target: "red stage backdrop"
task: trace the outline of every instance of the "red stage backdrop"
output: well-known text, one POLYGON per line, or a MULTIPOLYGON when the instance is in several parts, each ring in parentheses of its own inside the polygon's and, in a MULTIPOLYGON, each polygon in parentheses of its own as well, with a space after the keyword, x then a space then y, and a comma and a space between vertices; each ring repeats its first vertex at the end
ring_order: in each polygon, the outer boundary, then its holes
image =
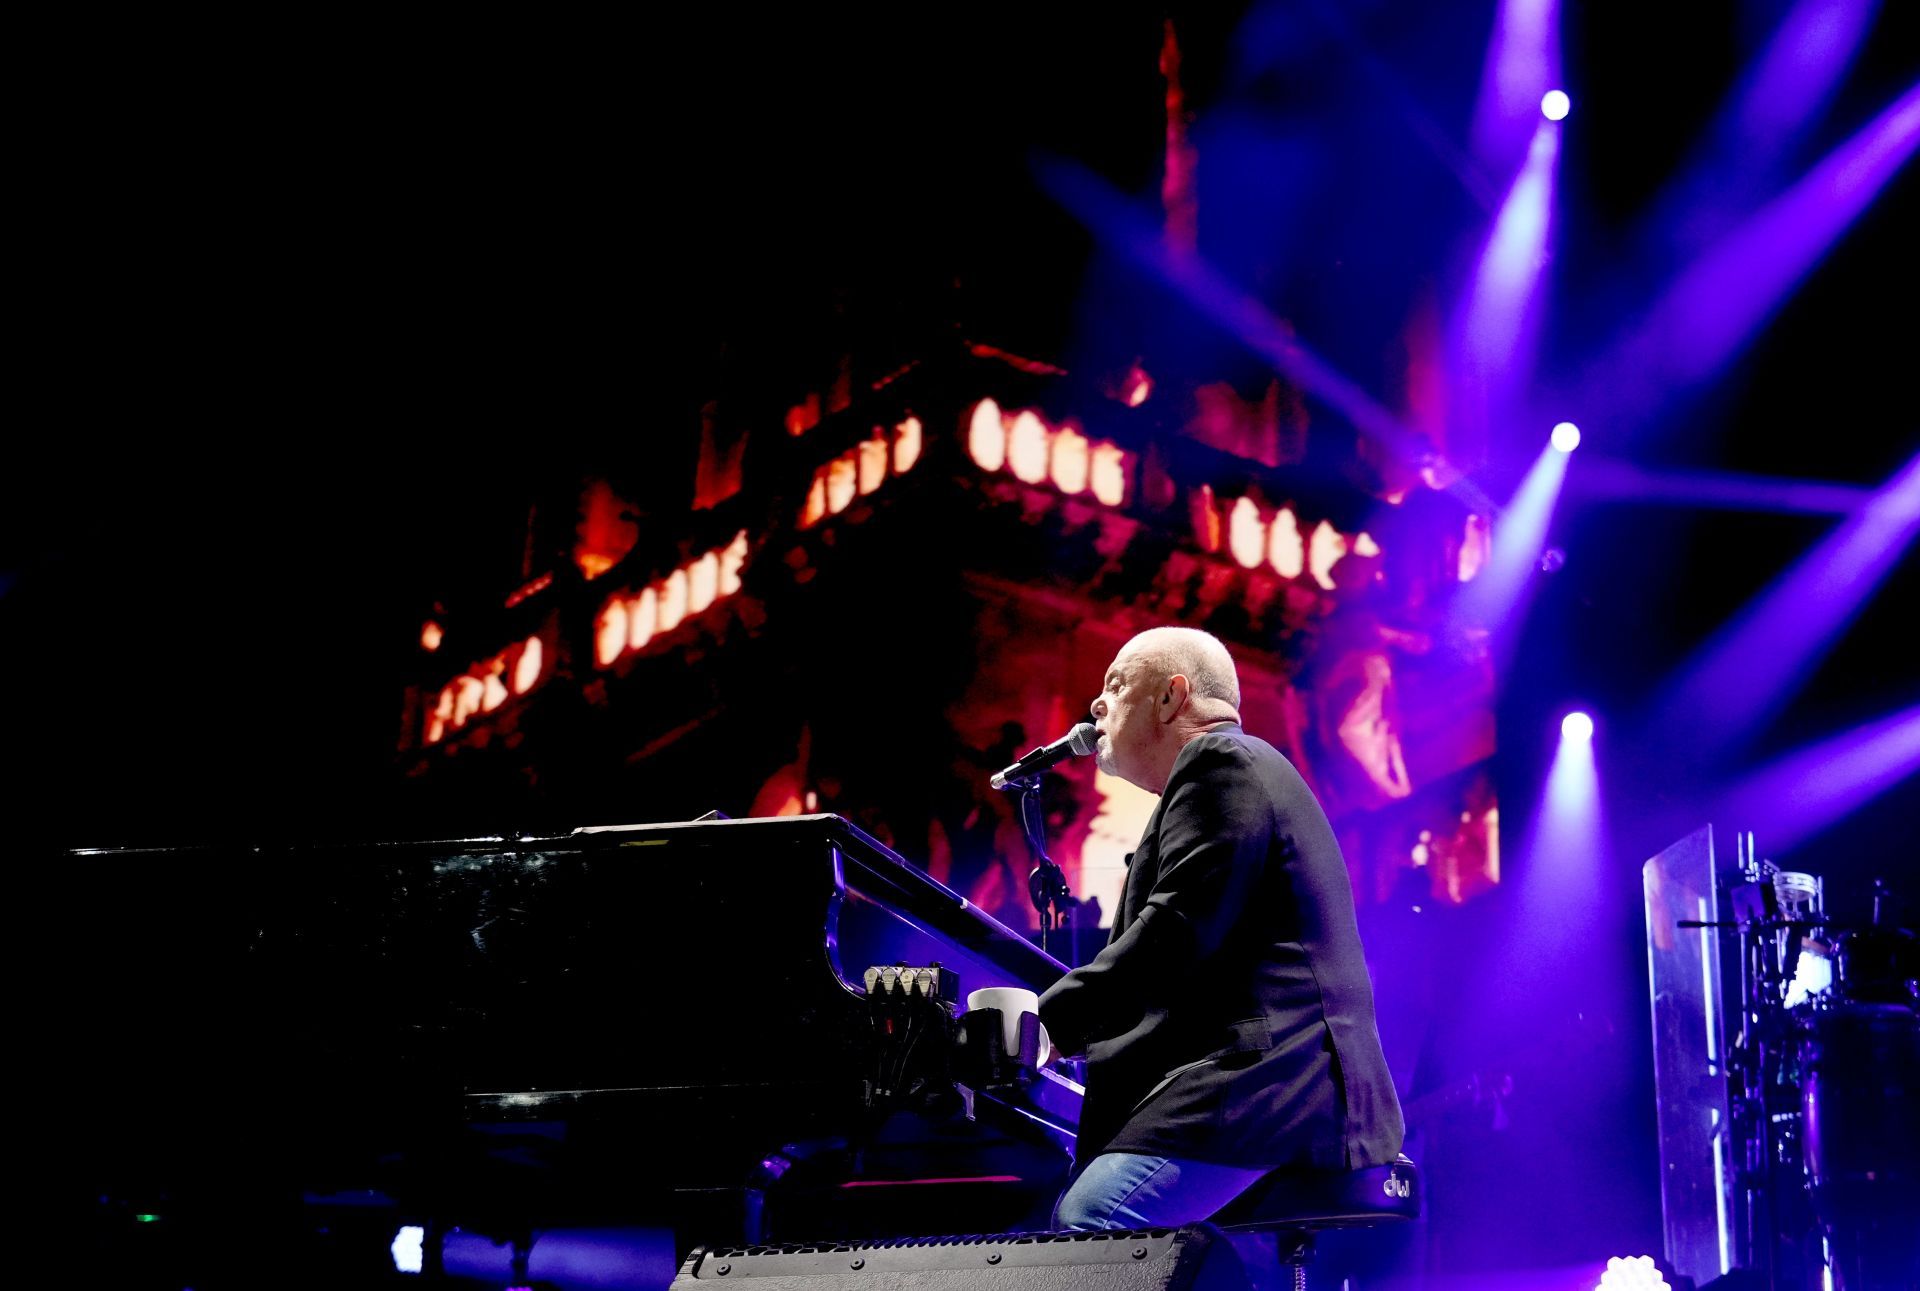
MULTIPOLYGON (((1166 622, 1204 627, 1224 639, 1240 664, 1246 724, 1299 764, 1341 831, 1362 905, 1399 893, 1460 904, 1499 880, 1498 812, 1492 787, 1493 677, 1482 634, 1456 626, 1448 608, 1485 559, 1488 523, 1414 469, 1395 467, 1348 427, 1310 425, 1303 401, 1275 381, 1250 391, 1212 380, 1156 380, 1140 359, 1089 379, 977 344, 871 376, 842 359, 829 382, 775 414, 762 402, 706 409, 690 480, 662 489, 659 463, 644 451, 560 484, 534 505, 523 567, 502 573, 497 601, 439 606, 422 627, 420 667, 407 692, 399 765, 425 798, 580 822, 840 811, 1012 926, 1036 927, 1025 889, 1029 862, 1010 800, 986 787, 990 772, 1082 718, 1108 661, 1131 632, 1166 622)), ((1052 848, 1093 920, 1106 921, 1152 799, 1077 759, 1051 776, 1046 799, 1052 848)))

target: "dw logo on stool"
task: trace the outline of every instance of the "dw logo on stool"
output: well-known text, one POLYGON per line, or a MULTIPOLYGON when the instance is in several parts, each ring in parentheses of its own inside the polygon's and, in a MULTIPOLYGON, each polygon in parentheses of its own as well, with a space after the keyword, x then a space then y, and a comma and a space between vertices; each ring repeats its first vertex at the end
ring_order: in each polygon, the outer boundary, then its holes
POLYGON ((1410 1197, 1412 1190, 1412 1181, 1390 1174, 1383 1182, 1383 1191, 1386 1196, 1404 1199, 1410 1197))

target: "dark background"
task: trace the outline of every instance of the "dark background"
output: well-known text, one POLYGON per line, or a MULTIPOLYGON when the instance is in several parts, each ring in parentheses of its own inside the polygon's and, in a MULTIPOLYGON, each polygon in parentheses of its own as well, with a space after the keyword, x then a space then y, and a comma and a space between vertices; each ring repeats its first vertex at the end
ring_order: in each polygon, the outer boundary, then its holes
MULTIPOLYGON (((1123 8, 1094 20, 992 5, 961 17, 657 18, 629 29, 156 23, 50 34, 39 51, 47 90, 27 126, 21 402, 6 476, 4 582, 11 745, 36 783, 60 791, 57 836, 72 843, 173 839, 314 820, 350 833, 406 827, 386 806, 399 667, 428 608, 515 584, 530 492, 644 453, 656 511, 685 504, 698 406, 742 365, 768 360, 842 298, 896 300, 903 335, 952 323, 1012 348, 1068 354, 1085 341, 1090 241, 1028 178, 1035 153, 1073 158, 1150 201, 1160 158, 1159 10, 1123 8)), ((1403 298, 1472 207, 1410 135, 1378 69, 1461 137, 1491 14, 1375 3, 1348 12, 1345 30, 1376 56, 1366 72, 1310 5, 1177 12, 1201 155, 1203 236, 1234 261, 1259 167, 1206 165, 1257 126, 1317 189, 1286 248, 1304 336, 1364 384, 1378 386, 1392 313, 1318 308, 1320 280, 1391 282, 1403 298), (1432 196, 1422 220, 1363 199, 1411 190, 1432 196)), ((1685 425, 1633 446, 1639 461, 1876 484, 1916 446, 1903 309, 1915 283, 1910 173, 1870 209, 1685 425)), ((1530 760, 1539 710, 1576 694, 1606 711, 1631 710, 1706 635, 1828 529, 1822 519, 1613 505, 1559 516, 1555 539, 1572 557, 1535 608, 1507 717, 1508 748, 1530 760)), ((1567 132, 1556 335, 1580 337, 1583 303, 1620 275, 1628 231, 1783 5, 1567 5, 1566 77, 1578 107, 1567 132)), ((1774 751, 1900 706, 1919 691, 1903 620, 1914 586, 1908 558, 1766 738, 1774 751)), ((1909 6, 1887 5, 1809 151, 1809 163, 1903 89, 1920 45, 1909 6)), ((1887 800, 1820 843, 1824 856, 1903 860, 1887 800)), ((1513 479, 1532 443, 1497 446, 1487 479, 1513 479)))

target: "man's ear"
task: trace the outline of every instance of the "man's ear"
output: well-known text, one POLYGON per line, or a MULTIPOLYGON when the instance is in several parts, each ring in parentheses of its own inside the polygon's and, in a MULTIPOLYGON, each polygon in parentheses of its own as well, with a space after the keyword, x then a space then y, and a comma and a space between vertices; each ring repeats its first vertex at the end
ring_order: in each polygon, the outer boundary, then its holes
POLYGON ((1190 681, 1183 675, 1177 674, 1170 678, 1157 710, 1157 716, 1162 723, 1170 722, 1183 711, 1190 696, 1190 681))

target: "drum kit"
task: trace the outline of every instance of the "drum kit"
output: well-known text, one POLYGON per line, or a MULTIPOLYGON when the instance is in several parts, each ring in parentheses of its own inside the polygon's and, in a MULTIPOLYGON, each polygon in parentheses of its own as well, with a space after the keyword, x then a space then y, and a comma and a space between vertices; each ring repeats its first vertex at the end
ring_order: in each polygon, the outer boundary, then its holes
POLYGON ((1771 1287, 1855 1291, 1920 1287, 1920 939, 1897 925, 1894 895, 1884 881, 1875 881, 1870 920, 1846 923, 1827 915, 1823 879, 1755 859, 1750 836, 1743 836, 1736 871, 1726 889, 1731 920, 1682 921, 1682 926, 1715 927, 1727 957, 1738 947, 1737 1026, 1724 1052, 1731 1164, 1733 1264, 1764 1276, 1771 1287))

